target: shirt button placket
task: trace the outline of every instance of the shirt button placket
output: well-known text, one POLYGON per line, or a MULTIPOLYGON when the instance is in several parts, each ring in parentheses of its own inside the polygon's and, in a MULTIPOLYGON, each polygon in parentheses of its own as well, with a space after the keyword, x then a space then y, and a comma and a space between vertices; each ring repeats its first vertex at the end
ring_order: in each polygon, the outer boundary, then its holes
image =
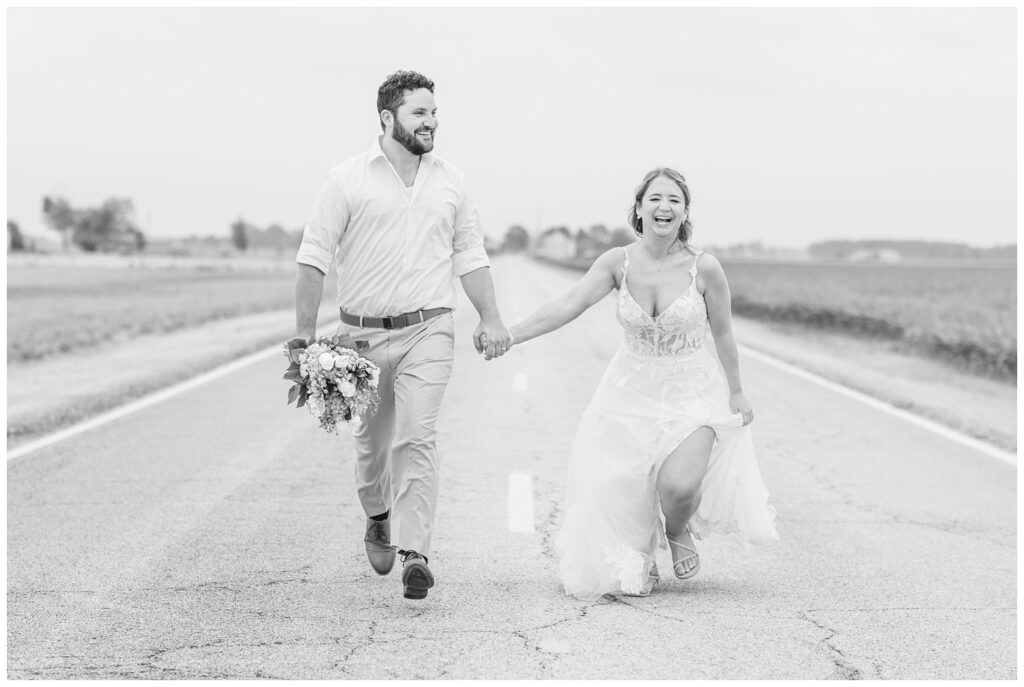
MULTIPOLYGON (((412 230, 412 188, 405 188, 404 205, 405 222, 404 233, 402 245, 402 274, 403 278, 409 272, 411 267, 409 261, 416 257, 411 255, 409 249, 412 230)), ((400 298, 404 298, 405 294, 400 294, 400 298)))

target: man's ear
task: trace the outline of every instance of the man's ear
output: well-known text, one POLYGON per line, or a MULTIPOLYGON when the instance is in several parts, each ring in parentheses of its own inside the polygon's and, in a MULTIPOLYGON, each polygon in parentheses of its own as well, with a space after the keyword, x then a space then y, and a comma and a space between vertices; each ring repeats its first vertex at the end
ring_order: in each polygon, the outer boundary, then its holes
POLYGON ((379 115, 382 124, 386 127, 393 126, 394 121, 394 117, 393 113, 389 110, 385 109, 385 110, 380 111, 379 115))

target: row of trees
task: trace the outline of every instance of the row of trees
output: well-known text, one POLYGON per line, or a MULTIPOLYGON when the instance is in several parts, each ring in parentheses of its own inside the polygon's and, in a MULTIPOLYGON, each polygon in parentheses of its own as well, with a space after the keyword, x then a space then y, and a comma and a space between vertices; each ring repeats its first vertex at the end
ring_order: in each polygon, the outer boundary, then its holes
POLYGON ((288 230, 278 224, 272 224, 265 228, 261 228, 240 218, 230 226, 232 245, 238 250, 243 252, 251 250, 265 251, 270 250, 279 254, 283 254, 296 251, 301 242, 302 230, 288 230))
POLYGON ((522 252, 528 250, 547 257, 562 260, 593 259, 609 248, 628 245, 636 240, 634 233, 628 229, 621 227, 610 230, 603 224, 592 225, 589 229, 579 228, 573 231, 566 226, 556 226, 547 228, 534 238, 523 226, 518 224, 510 227, 500 242, 487 238, 487 249, 489 254, 522 252))
MULTIPOLYGON (((75 208, 66 199, 46 197, 43 203, 43 215, 48 226, 60 234, 64 251, 73 244, 88 252, 136 252, 145 249, 147 239, 134 223, 134 206, 130 199, 111 198, 96 208, 75 208)), ((622 227, 610 232, 604 225, 595 225, 588 229, 579 229, 574 233, 566 226, 550 227, 534 239, 522 225, 512 225, 500 242, 489 242, 488 252, 519 252, 531 249, 546 253, 558 253, 557 257, 594 257, 610 247, 630 244, 634 239, 632 232, 622 227)), ((301 242, 302 229, 288 230, 276 223, 263 229, 240 218, 230 225, 230 243, 238 251, 273 251, 281 254, 294 252, 301 242)), ((24 250, 29 247, 17 223, 8 220, 8 245, 11 250, 24 250)))
POLYGON ((610 248, 628 245, 636 240, 632 230, 620 227, 610 231, 605 225, 597 224, 587 229, 579 228, 574 232, 564 225, 548 228, 539 235, 534 250, 552 257, 593 259, 610 248))
POLYGON ((1012 244, 987 248, 973 247, 963 243, 917 240, 897 240, 880 239, 876 240, 831 240, 811 244, 808 249, 809 253, 816 258, 841 260, 872 253, 877 254, 889 253, 901 259, 928 259, 933 260, 946 259, 989 260, 1012 261, 1016 260, 1016 244, 1012 244))
POLYGON ((67 199, 45 197, 43 203, 43 213, 47 226, 60 233, 63 249, 67 250, 72 244, 88 252, 138 252, 145 248, 146 238, 134 221, 134 206, 131 200, 126 198, 110 198, 98 207, 74 208, 67 199))

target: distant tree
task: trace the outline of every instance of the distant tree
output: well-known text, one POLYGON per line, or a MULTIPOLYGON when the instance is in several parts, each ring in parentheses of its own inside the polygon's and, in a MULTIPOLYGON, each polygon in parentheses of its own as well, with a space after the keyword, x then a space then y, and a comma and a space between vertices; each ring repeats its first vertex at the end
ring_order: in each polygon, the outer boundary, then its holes
POLYGON ((1017 244, 1008 244, 1006 245, 1000 245, 989 248, 980 248, 974 249, 974 253, 975 257, 1003 261, 1015 261, 1017 252, 1017 244))
POLYGON ((608 241, 608 247, 612 247, 625 246, 629 245, 635 241, 636 237, 632 230, 622 227, 617 227, 610 235, 608 241))
POLYGON ((136 227, 130 227, 128 231, 134 242, 136 252, 141 252, 145 250, 147 242, 144 233, 136 227))
POLYGON ((572 240, 572 234, 568 227, 563 225, 561 226, 551 227, 543 231, 540 237, 548 237, 557 234, 561 234, 567 238, 572 240))
POLYGON ((275 223, 269 226, 265 231, 265 239, 267 244, 275 250, 278 254, 282 254, 289 246, 291 240, 286 230, 280 225, 275 223))
POLYGON ((17 223, 10 220, 7 221, 8 239, 8 249, 11 251, 21 251, 25 250, 25 243, 24 238, 17 223))
POLYGON ((242 219, 240 219, 231 225, 231 234, 232 244, 239 250, 245 252, 248 247, 248 242, 247 227, 245 223, 242 219))
POLYGON ((579 229, 575 237, 576 251, 576 257, 595 258, 603 252, 607 248, 608 240, 608 233, 606 228, 602 225, 595 225, 589 230, 579 229))
POLYGON ((124 198, 109 198, 98 208, 91 208, 74 212, 76 219, 72 235, 72 241, 85 251, 92 252, 110 247, 123 247, 126 238, 130 239, 132 246, 136 245, 131 232, 138 232, 133 222, 134 208, 132 200, 124 198))
POLYGON ((508 252, 520 252, 528 248, 530 240, 530 236, 527 230, 520 225, 512 225, 506 232, 502 246, 503 251, 508 252))
POLYGON ((486 233, 483 238, 484 242, 484 249, 487 255, 493 257, 501 254, 504 250, 503 243, 486 233))
POLYGON ((43 208, 44 220, 48 226, 61 234, 62 246, 63 250, 67 251, 70 245, 70 234, 77 221, 77 213, 66 199, 60 198, 51 198, 47 196, 43 201, 43 208))
POLYGON ((917 240, 865 239, 863 240, 831 240, 811 244, 808 248, 809 253, 816 258, 831 259, 848 259, 852 256, 866 253, 894 252, 905 258, 938 260, 983 258, 1008 260, 1015 260, 1016 245, 1005 246, 988 249, 976 248, 963 243, 917 240))

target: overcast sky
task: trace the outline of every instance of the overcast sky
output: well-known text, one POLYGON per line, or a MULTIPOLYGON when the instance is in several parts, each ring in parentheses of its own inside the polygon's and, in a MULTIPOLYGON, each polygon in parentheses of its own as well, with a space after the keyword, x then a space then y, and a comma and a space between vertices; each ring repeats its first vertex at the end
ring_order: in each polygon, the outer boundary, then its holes
POLYGON ((650 167, 669 164, 686 174, 691 186, 696 244, 754 242, 795 247, 834 238, 934 239, 988 245, 1016 241, 1016 9, 705 9, 693 8, 515 9, 331 8, 313 9, 7 9, 8 13, 8 216, 30 233, 42 233, 41 198, 62 195, 78 206, 97 204, 109 196, 131 197, 147 236, 229 235, 229 224, 240 216, 259 226, 302 227, 325 170, 367 149, 380 132, 375 107, 376 89, 387 74, 400 68, 420 70, 435 81, 440 123, 435 152, 465 171, 478 198, 486 231, 498 238, 515 222, 532 230, 560 224, 621 226, 635 186, 650 167))

